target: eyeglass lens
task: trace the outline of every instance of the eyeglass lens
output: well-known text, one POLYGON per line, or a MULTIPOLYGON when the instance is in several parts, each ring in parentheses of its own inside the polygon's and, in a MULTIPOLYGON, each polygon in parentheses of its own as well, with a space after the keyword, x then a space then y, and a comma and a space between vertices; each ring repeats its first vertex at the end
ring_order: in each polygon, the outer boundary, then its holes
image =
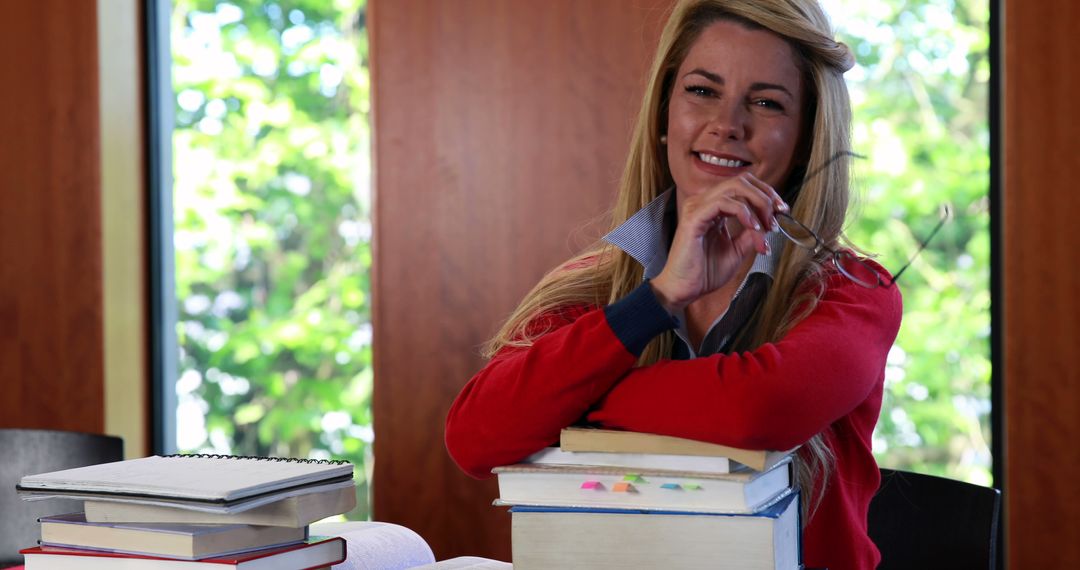
POLYGON ((885 284, 882 280, 880 275, 869 265, 859 259, 851 253, 846 251, 835 252, 833 256, 833 260, 839 270, 847 277, 859 285, 870 288, 885 284))
POLYGON ((816 235, 808 228, 789 215, 783 214, 775 216, 779 229, 786 237, 797 245, 812 250, 817 249, 819 241, 816 235))

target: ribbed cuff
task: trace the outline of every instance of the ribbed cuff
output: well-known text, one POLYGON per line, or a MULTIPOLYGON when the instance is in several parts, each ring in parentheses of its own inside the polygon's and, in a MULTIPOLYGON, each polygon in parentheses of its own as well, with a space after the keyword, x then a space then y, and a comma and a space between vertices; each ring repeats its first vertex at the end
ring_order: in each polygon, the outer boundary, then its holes
POLYGON ((665 310, 656 297, 647 280, 624 298, 606 307, 604 311, 609 326, 630 353, 636 356, 640 355, 648 343, 658 335, 668 330, 678 328, 680 322, 665 310))

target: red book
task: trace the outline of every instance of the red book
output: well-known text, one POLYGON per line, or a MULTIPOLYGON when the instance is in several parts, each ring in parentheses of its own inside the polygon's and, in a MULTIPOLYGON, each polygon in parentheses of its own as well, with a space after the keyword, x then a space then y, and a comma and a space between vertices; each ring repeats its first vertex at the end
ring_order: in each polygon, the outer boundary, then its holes
POLYGON ((305 543, 195 561, 47 546, 41 546, 20 550, 25 558, 25 570, 227 570, 231 569, 242 570, 314 570, 342 562, 346 557, 345 541, 339 537, 315 537, 305 543))

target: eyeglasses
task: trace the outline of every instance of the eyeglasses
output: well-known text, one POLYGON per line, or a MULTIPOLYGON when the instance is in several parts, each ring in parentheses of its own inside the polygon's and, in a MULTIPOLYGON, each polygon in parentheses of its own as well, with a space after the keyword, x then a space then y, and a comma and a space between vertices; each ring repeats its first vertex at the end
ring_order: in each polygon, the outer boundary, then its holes
MULTIPOLYGON (((869 264, 860 259, 848 250, 839 251, 831 248, 812 230, 788 214, 781 212, 774 214, 780 231, 785 237, 796 245, 815 252, 823 250, 829 253, 833 263, 842 275, 859 285, 869 288, 892 286, 939 231, 951 215, 948 206, 943 205, 940 220, 931 231, 905 265, 890 278, 886 280, 869 264)), ((860 158, 865 157, 849 151, 844 151, 833 156, 822 165, 804 177, 803 184, 839 159, 845 156, 860 158)))

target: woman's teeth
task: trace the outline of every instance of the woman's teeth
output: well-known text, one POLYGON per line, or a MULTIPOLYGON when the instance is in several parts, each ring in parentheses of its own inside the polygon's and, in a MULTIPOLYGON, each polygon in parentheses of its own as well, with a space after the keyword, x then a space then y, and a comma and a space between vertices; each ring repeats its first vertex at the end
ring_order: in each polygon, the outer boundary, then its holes
POLYGON ((738 160, 721 158, 707 153, 698 153, 699 158, 706 163, 723 167, 729 167, 734 168, 748 165, 748 162, 738 160))

